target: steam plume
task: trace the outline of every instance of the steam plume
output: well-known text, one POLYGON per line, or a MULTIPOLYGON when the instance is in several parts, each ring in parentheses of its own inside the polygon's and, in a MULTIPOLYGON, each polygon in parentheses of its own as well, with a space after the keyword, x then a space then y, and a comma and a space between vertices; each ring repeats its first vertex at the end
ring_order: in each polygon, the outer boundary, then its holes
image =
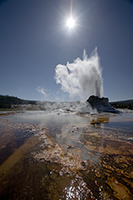
POLYGON ((66 66, 60 64, 56 66, 55 71, 55 79, 57 84, 61 84, 61 88, 64 92, 68 92, 71 98, 76 98, 77 96, 81 98, 82 100, 86 100, 90 95, 95 95, 99 97, 102 97, 103 95, 103 87, 102 72, 100 66, 99 57, 97 52, 97 48, 95 48, 90 57, 91 58, 88 58, 85 50, 83 52, 83 60, 82 60, 79 58, 78 58, 72 63, 67 62, 66 66))
POLYGON ((45 92, 44 93, 44 89, 41 87, 39 85, 37 89, 36 89, 39 93, 43 94, 44 98, 45 97, 47 96, 45 92))

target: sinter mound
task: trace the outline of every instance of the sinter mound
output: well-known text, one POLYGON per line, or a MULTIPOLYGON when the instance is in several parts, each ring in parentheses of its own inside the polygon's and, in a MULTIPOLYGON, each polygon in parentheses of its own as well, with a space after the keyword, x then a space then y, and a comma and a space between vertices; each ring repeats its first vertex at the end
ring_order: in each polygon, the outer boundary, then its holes
POLYGON ((100 98, 97 96, 91 95, 93 96, 91 96, 87 99, 87 103, 88 101, 91 105, 93 109, 97 109, 98 112, 108 112, 115 113, 119 113, 119 111, 112 107, 109 103, 109 99, 104 97, 100 98))

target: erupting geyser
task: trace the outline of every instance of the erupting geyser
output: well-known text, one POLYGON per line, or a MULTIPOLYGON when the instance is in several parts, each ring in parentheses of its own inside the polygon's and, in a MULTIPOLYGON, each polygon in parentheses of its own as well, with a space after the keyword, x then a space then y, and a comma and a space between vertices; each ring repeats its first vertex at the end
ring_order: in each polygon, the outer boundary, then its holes
POLYGON ((95 48, 90 57, 90 58, 87 57, 86 52, 84 49, 83 56, 83 60, 82 60, 79 58, 78 58, 72 63, 67 62, 66 66, 60 64, 56 66, 55 73, 55 79, 57 84, 61 84, 61 88, 64 92, 68 92, 71 98, 81 97, 80 98, 80 99, 85 100, 89 97, 87 96, 95 95, 99 97, 102 97, 103 95, 103 86, 102 71, 100 66, 99 57, 97 52, 97 48, 95 48))

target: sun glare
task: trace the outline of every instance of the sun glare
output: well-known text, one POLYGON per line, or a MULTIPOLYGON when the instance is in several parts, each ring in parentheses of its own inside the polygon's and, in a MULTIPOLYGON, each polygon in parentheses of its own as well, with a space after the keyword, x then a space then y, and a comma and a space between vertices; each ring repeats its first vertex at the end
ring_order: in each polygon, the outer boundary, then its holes
POLYGON ((67 27, 72 28, 75 26, 75 21, 72 17, 68 19, 67 22, 67 27))

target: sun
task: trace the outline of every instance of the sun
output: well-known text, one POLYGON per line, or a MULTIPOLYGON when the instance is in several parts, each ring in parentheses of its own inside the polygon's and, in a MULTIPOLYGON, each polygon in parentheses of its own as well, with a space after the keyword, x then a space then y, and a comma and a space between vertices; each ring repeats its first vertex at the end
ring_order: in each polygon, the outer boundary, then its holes
POLYGON ((75 24, 75 20, 71 17, 67 20, 67 27, 72 28, 74 28, 75 24))

